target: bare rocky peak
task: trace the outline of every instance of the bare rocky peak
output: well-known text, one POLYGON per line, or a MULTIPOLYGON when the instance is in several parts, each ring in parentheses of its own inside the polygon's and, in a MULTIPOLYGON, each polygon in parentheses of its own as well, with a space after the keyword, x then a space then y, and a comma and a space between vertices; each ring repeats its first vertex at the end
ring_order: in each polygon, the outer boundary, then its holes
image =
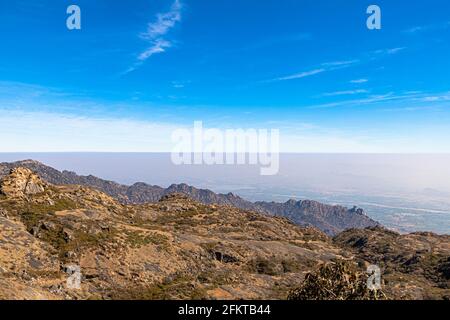
POLYGON ((287 217, 297 224, 315 226, 331 236, 347 229, 356 228, 363 228, 376 226, 380 224, 367 216, 362 209, 355 207, 351 209, 341 206, 324 204, 316 201, 308 200, 301 200, 297 201, 292 199, 284 203, 268 202, 256 202, 255 204, 263 210, 272 214, 287 217))
POLYGON ((38 194, 44 192, 46 187, 46 183, 36 174, 29 169, 22 167, 11 169, 9 174, 2 179, 0 183, 0 193, 8 197, 14 198, 21 197, 38 194))

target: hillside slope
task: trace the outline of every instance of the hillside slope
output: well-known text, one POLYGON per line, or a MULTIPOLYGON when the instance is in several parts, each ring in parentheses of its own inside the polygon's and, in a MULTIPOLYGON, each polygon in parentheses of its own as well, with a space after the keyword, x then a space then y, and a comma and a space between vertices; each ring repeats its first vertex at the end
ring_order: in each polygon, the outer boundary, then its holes
POLYGON ((181 194, 166 195, 156 203, 137 205, 124 205, 104 193, 90 187, 75 185, 58 186, 47 183, 29 169, 15 168, 2 178, 0 186, 0 299, 286 299, 291 292, 302 285, 306 275, 334 262, 345 260, 363 273, 368 263, 378 263, 383 270, 384 290, 389 298, 417 299, 449 297, 449 276, 450 242, 449 237, 426 234, 399 235, 381 228, 346 231, 333 239, 314 228, 297 226, 284 218, 266 215, 225 205, 204 205, 181 194), (80 288, 68 287, 67 280, 73 267, 79 267, 82 274, 80 288))
POLYGON ((46 183, 28 169, 17 168, 1 182, 0 207, 3 213, 0 219, 0 265, 2 269, 2 280, 0 284, 0 298, 119 299, 127 298, 148 299, 164 298, 171 299, 210 298, 250 299, 255 298, 283 298, 288 290, 299 283, 310 268, 331 259, 341 257, 340 250, 333 245, 330 239, 318 230, 311 228, 299 228, 286 219, 262 215, 228 206, 203 205, 179 194, 166 196, 157 203, 141 205, 122 205, 110 196, 85 186, 57 186, 46 183), (70 290, 65 286, 66 272, 72 264, 80 266, 83 277, 82 290, 70 290), (30 288, 26 294, 21 292, 23 288, 30 288))
POLYGON ((415 233, 403 235, 378 227, 361 230, 347 230, 334 238, 334 243, 338 246, 352 252, 357 260, 364 261, 380 266, 386 286, 390 288, 390 295, 406 299, 433 299, 444 298, 450 301, 450 235, 438 235, 428 232, 415 233))

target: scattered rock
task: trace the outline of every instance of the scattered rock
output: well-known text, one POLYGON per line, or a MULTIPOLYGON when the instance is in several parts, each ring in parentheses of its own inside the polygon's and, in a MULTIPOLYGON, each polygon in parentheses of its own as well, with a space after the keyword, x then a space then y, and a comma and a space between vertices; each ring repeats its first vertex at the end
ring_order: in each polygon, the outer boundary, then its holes
POLYGON ((223 252, 217 251, 213 251, 212 254, 215 259, 220 262, 225 263, 235 263, 239 261, 239 259, 229 254, 223 252))
POLYGON ((0 217, 6 218, 10 217, 8 215, 8 211, 6 209, 0 208, 0 217))

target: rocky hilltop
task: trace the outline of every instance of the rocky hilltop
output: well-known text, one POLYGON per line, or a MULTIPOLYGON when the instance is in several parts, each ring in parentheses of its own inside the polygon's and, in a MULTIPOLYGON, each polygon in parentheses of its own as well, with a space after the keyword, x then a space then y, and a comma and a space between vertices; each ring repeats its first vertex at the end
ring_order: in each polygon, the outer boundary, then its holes
POLYGON ((295 223, 301 225, 314 226, 329 235, 335 235, 344 230, 351 228, 364 228, 377 226, 379 224, 366 216, 363 210, 356 207, 350 209, 340 206, 331 206, 320 203, 316 201, 306 200, 300 201, 290 200, 284 203, 268 202, 256 202, 256 205, 268 213, 279 216, 287 217, 295 223))
POLYGON ((301 201, 291 200, 285 203, 263 202, 250 202, 232 193, 224 194, 217 194, 210 190, 200 189, 184 184, 174 184, 167 188, 151 185, 144 183, 139 183, 129 186, 122 185, 114 182, 101 179, 94 176, 81 176, 69 171, 59 171, 34 160, 27 160, 17 162, 0 164, 0 177, 7 175, 11 169, 19 167, 27 168, 39 174, 46 182, 58 185, 81 185, 93 187, 113 197, 123 204, 142 204, 150 202, 157 202, 166 195, 174 193, 182 193, 199 202, 207 204, 230 205, 240 209, 257 211, 261 213, 287 217, 297 224, 305 226, 315 226, 329 235, 333 235, 350 228, 362 228, 375 226, 379 224, 365 215, 362 209, 350 209, 340 206, 332 206, 309 200, 301 201))
POLYGON ((441 299, 450 297, 449 263, 450 259, 450 237, 427 233, 400 235, 379 227, 348 230, 332 238, 316 228, 295 225, 288 219, 237 208, 231 205, 203 204, 179 193, 164 195, 158 202, 142 204, 125 204, 97 189, 79 185, 54 185, 27 168, 18 167, 5 174, 0 183, 0 299, 287 299, 370 299, 377 297, 392 299, 441 299), (365 271, 366 265, 377 263, 382 270, 383 284, 382 291, 374 294, 361 286, 367 277, 365 271), (73 282, 74 269, 80 271, 80 283, 73 282), (333 287, 325 288, 322 283, 333 283, 333 287))
POLYGON ((450 300, 450 235, 438 235, 427 232, 422 232, 403 235, 378 227, 361 230, 350 230, 343 232, 334 238, 334 243, 340 247, 354 253, 358 260, 363 260, 376 265, 382 266, 385 286, 392 286, 396 296, 400 296, 409 299, 427 299, 439 297, 443 294, 446 299, 450 300), (429 283, 433 284, 431 289, 429 283))

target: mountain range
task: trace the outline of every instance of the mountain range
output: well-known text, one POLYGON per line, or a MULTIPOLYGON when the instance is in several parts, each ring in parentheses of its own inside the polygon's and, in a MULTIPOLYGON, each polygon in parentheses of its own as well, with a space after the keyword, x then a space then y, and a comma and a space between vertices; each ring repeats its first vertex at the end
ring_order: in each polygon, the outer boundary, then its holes
POLYGON ((0 299, 110 300, 135 299, 284 299, 303 300, 328 299, 337 300, 360 299, 450 299, 450 236, 425 233, 399 234, 379 226, 362 229, 348 229, 331 238, 316 228, 296 225, 291 220, 229 205, 203 204, 182 193, 167 194, 156 202, 140 204, 124 204, 94 187, 72 184, 55 185, 43 180, 39 175, 25 167, 17 167, 9 170, 0 180, 0 299), (380 270, 381 287, 373 291, 367 286, 369 266, 377 266, 380 270))
POLYGON ((213 204, 233 206, 240 209, 251 210, 261 213, 274 215, 288 218, 298 225, 315 227, 332 236, 347 229, 373 227, 380 224, 367 216, 362 209, 356 207, 349 209, 342 206, 333 206, 310 200, 290 200, 284 203, 268 202, 252 202, 244 199, 232 193, 224 194, 219 194, 207 189, 200 189, 184 184, 174 184, 166 188, 140 182, 129 186, 106 180, 101 179, 92 175, 82 176, 70 171, 60 171, 33 160, 25 160, 11 163, 0 163, 0 178, 8 174, 11 169, 19 167, 27 168, 35 172, 46 182, 57 185, 81 185, 95 188, 113 197, 123 204, 142 204, 152 202, 157 202, 165 196, 174 193, 182 193, 188 195, 191 199, 207 205, 213 204))

